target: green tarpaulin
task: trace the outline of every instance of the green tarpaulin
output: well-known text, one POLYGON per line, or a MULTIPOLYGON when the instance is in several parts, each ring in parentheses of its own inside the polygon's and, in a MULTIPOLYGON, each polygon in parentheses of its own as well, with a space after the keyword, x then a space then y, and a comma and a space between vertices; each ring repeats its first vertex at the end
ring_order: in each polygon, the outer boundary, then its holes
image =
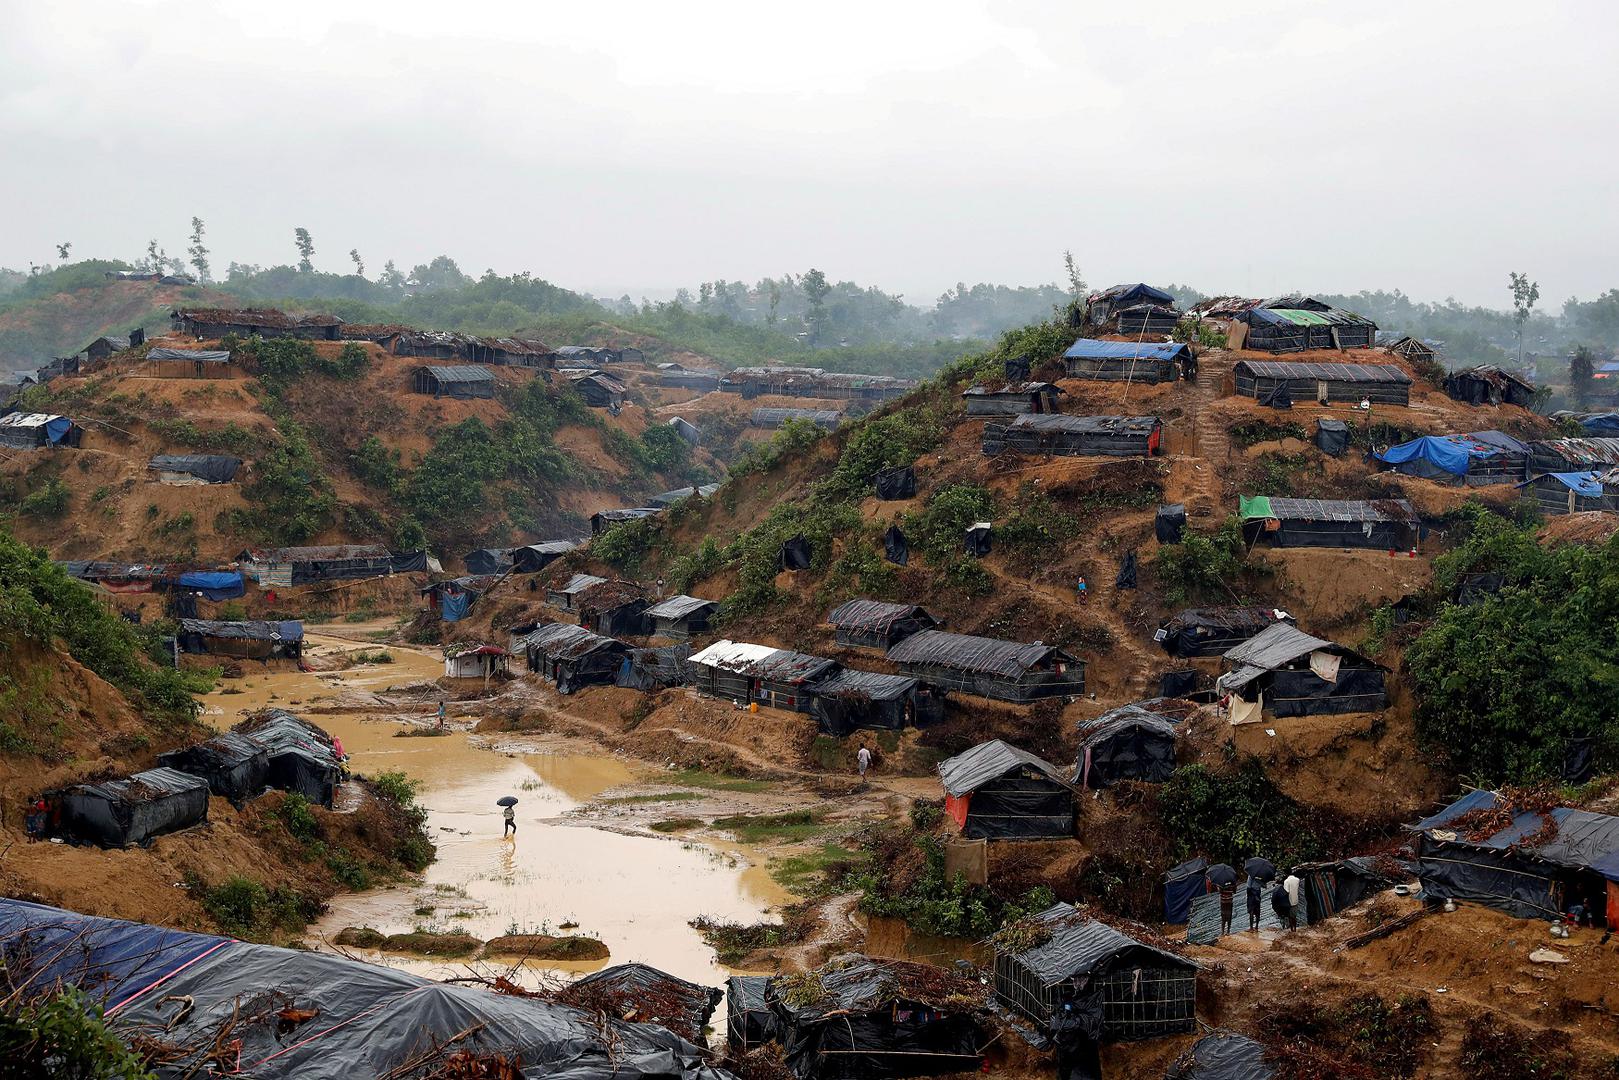
POLYGON ((1239 517, 1243 520, 1250 520, 1258 518, 1269 518, 1273 516, 1270 498, 1265 496, 1259 496, 1251 497, 1239 496, 1239 517))

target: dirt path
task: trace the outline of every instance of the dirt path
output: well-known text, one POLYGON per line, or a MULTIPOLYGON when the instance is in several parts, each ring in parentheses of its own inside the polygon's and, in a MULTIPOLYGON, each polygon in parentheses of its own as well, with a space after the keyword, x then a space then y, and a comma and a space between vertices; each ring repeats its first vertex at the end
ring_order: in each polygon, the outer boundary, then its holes
POLYGON ((820 966, 829 954, 862 938, 863 930, 853 919, 859 893, 846 893, 829 898, 820 905, 817 934, 809 940, 798 945, 780 950, 777 954, 780 965, 786 969, 806 971, 820 966))

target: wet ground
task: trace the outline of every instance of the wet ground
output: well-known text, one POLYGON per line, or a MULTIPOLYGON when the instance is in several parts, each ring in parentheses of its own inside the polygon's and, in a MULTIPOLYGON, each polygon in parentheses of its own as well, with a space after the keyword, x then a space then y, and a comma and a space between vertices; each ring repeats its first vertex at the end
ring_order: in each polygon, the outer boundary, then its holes
MULTIPOLYGON (((688 922, 697 915, 749 923, 765 918, 770 907, 792 899, 762 870, 764 856, 739 845, 721 846, 653 835, 630 821, 632 803, 618 809, 604 794, 658 780, 654 771, 572 739, 525 740, 505 745, 459 730, 445 736, 401 736, 412 724, 364 712, 311 712, 310 718, 341 739, 355 772, 367 775, 396 769, 419 781, 438 855, 419 887, 403 886, 339 896, 308 937, 324 946, 344 926, 369 926, 388 934, 416 929, 463 930, 483 940, 512 933, 577 933, 599 937, 613 955, 608 962, 529 964, 554 971, 589 971, 611 963, 640 960, 697 982, 717 985, 726 973, 688 922), (505 839, 498 797, 517 796, 515 838, 505 839)), ((389 647, 394 663, 361 665, 334 672, 258 674, 226 682, 205 699, 206 719, 223 729, 247 713, 270 705, 291 710, 330 708, 340 694, 436 679, 443 662, 429 652, 389 647)), ((305 647, 317 667, 343 653, 372 649, 352 640, 312 631, 305 647)), ((371 954, 369 958, 439 977, 466 973, 460 964, 371 954)), ((431 717, 435 706, 423 703, 416 720, 431 717)), ((492 959, 484 967, 504 971, 505 963, 492 959)))

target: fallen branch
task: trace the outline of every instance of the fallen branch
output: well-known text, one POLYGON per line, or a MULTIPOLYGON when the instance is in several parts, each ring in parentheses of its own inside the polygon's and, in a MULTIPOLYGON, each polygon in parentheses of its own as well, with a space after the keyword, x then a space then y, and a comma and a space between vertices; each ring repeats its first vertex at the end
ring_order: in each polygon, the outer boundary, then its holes
POLYGON ((1347 939, 1342 946, 1346 949, 1356 949, 1392 934, 1411 925, 1424 917, 1430 912, 1425 908, 1421 908, 1347 939))

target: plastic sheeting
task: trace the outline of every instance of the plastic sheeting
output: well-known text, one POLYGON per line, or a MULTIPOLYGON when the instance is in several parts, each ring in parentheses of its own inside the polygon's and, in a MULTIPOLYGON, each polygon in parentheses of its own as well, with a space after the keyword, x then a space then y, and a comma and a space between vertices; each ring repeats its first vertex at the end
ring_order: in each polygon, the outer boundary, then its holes
POLYGON ((809 542, 801 533, 783 543, 779 557, 779 566, 781 570, 798 571, 809 569, 812 561, 812 550, 809 542))
POLYGON ((1184 504, 1165 504, 1159 506, 1155 514, 1154 525, 1155 538, 1161 544, 1169 544, 1180 543, 1187 521, 1187 516, 1184 504))
POLYGON ((189 571, 179 574, 174 583, 180 590, 200 592, 206 600, 219 601, 242 597, 245 593, 245 586, 242 574, 235 571, 189 571))
POLYGON ((1207 892, 1204 876, 1210 864, 1206 858, 1200 856, 1177 865, 1165 874, 1163 880, 1164 889, 1165 923, 1175 925, 1184 924, 1188 922, 1193 901, 1207 892))
POLYGON ((512 553, 506 549, 491 549, 487 548, 474 550, 467 553, 464 560, 468 574, 484 576, 499 574, 513 565, 512 553))
POLYGON ((640 998, 665 1002, 673 1008, 673 1015, 659 1015, 656 1020, 685 1039, 699 1040, 723 997, 721 989, 698 985, 642 963, 634 962, 612 966, 580 978, 562 991, 560 999, 567 1004, 571 995, 580 994, 584 1001, 591 996, 580 992, 590 990, 602 990, 632 1005, 640 998))
POLYGON ((886 560, 900 566, 908 566, 909 554, 908 539, 898 525, 891 525, 884 534, 884 556, 886 560))
POLYGON ((987 523, 977 523, 966 530, 964 538, 964 549, 966 554, 977 557, 988 556, 991 552, 993 539, 993 527, 987 523))
POLYGON ((1079 759, 1075 780, 1085 788, 1103 788, 1123 779, 1162 784, 1175 770, 1176 727, 1170 719, 1136 705, 1127 705, 1110 711, 1093 721, 1079 723, 1079 759))
POLYGON ((186 474, 211 483, 228 483, 234 479, 242 463, 239 458, 219 455, 156 455, 149 460, 148 468, 156 471, 186 474))
POLYGON ((158 755, 159 765, 206 780, 212 794, 237 802, 256 796, 263 790, 268 772, 268 750, 264 745, 246 736, 232 732, 225 732, 199 744, 158 755))
POLYGON ((691 652, 689 644, 660 648, 630 649, 625 652, 613 680, 616 686, 651 692, 670 687, 685 685, 689 680, 688 662, 691 652))
POLYGON ((875 476, 875 491, 878 498, 884 500, 901 500, 913 498, 916 493, 916 478, 913 466, 902 466, 894 468, 880 470, 875 476))
POLYGON ((207 821, 209 787, 207 781, 170 768, 157 768, 122 778, 74 786, 59 795, 64 827, 70 836, 106 847, 120 848, 144 843, 155 837, 207 821))
POLYGON ((1173 1063, 1165 1075, 1165 1080, 1270 1080, 1275 1074, 1264 1058, 1264 1047, 1252 1039, 1232 1032, 1217 1031, 1200 1039, 1185 1053, 1173 1063))
POLYGON ((1345 421, 1320 418, 1317 422, 1317 428, 1314 441, 1318 449, 1331 456, 1339 456, 1346 452, 1349 446, 1349 436, 1348 427, 1345 421))
POLYGON ((725 993, 727 1005, 727 1041, 732 1053, 743 1053, 768 1043, 779 1041, 780 1032, 778 1019, 766 1001, 766 993, 770 980, 770 976, 733 976, 727 980, 725 993))
POLYGON ((1132 549, 1126 555, 1122 562, 1114 583, 1116 589, 1137 589, 1137 556, 1136 551, 1132 549))

